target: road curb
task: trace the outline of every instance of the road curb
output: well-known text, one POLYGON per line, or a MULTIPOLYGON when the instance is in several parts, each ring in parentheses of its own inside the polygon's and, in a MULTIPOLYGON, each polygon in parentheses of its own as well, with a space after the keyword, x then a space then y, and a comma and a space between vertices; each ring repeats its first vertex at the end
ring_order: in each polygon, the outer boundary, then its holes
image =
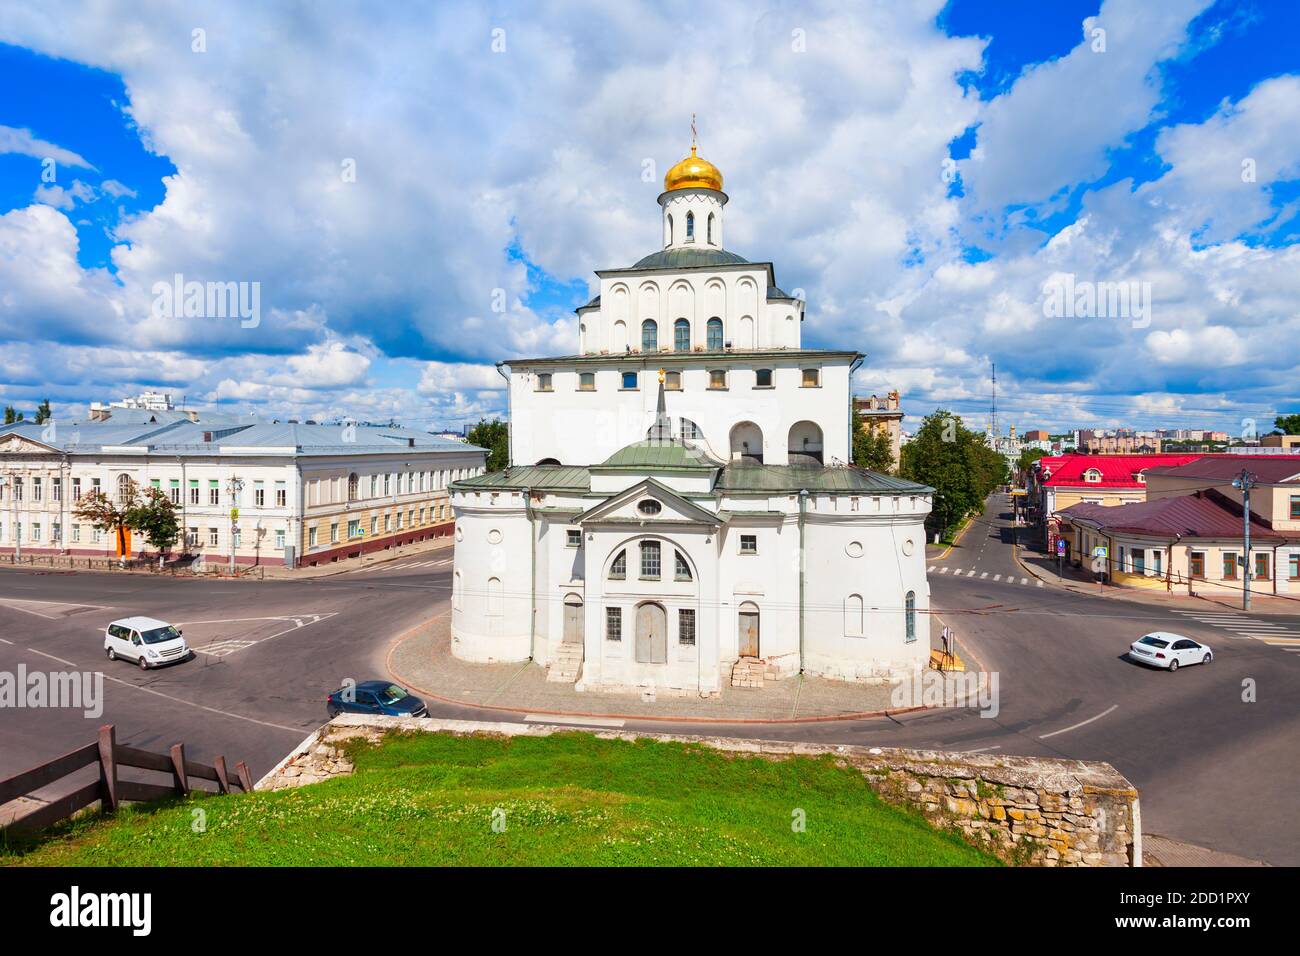
POLYGON ((778 725, 851 721, 878 718, 886 718, 935 708, 921 706, 831 715, 819 715, 790 718, 717 718, 709 717, 579 712, 493 705, 447 697, 422 687, 399 673, 392 667, 392 656, 400 646, 421 630, 430 626, 448 612, 444 612, 408 629, 393 640, 385 656, 385 668, 391 677, 430 699, 443 703, 475 710, 494 711, 516 714, 535 714, 544 716, 694 724, 719 726, 738 725, 778 725))

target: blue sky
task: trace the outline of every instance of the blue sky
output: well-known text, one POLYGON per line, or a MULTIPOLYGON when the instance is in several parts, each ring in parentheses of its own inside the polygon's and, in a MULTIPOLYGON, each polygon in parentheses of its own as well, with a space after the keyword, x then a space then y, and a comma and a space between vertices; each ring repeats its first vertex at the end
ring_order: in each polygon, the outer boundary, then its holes
POLYGON ((1300 82, 1300 5, 1277 0, 1059 1, 903 2, 851 15, 821 4, 721 4, 713 31, 735 38, 722 56, 708 31, 679 31, 687 4, 597 12, 571 4, 415 7, 372 16, 362 4, 292 15, 248 4, 204 4, 147 15, 109 3, 88 13, 60 3, 0 12, 0 84, 19 93, 0 101, 0 403, 31 409, 47 395, 62 415, 140 388, 164 388, 199 404, 295 415, 454 424, 504 410, 497 359, 574 350, 573 309, 592 295, 592 270, 633 262, 657 243, 656 184, 638 176, 646 158, 662 169, 685 150, 689 113, 700 114, 701 147, 728 175, 728 245, 747 257, 774 261, 780 285, 808 292, 805 345, 866 351, 859 391, 901 388, 911 425, 934 407, 952 407, 980 426, 989 401, 988 364, 998 363, 1001 418, 1025 428, 1120 424, 1223 428, 1300 409, 1293 372, 1300 359, 1295 270, 1300 226, 1300 149, 1292 84, 1300 82), (261 283, 264 318, 256 329, 150 319, 151 286, 173 275, 261 283), (1086 282, 1148 281, 1155 300, 1147 326, 1103 318, 1055 326, 1043 317, 1044 283, 1067 272, 1086 282), (806 32, 807 53, 791 54, 790 31, 806 32), (487 50, 496 27, 510 40, 499 56, 487 50), (1239 166, 1249 160, 1259 172, 1243 186, 1239 166), (358 173, 348 184, 337 173, 350 160, 358 173), (1106 31, 1101 52, 1084 24, 1106 31))

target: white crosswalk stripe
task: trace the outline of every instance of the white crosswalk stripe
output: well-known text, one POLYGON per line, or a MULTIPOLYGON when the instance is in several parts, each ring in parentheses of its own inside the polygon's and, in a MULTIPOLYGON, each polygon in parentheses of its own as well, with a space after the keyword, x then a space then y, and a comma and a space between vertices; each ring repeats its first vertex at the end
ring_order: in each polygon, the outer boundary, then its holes
POLYGON ((1286 651, 1300 651, 1300 625, 1261 620, 1244 614, 1228 612, 1194 611, 1175 609, 1176 613, 1206 626, 1214 627, 1226 632, 1225 636, 1235 639, 1255 640, 1286 651))

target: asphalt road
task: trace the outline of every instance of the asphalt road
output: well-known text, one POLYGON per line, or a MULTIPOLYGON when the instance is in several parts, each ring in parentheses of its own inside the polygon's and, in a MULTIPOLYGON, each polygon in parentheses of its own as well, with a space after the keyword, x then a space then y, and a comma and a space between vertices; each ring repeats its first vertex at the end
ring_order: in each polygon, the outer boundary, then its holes
MULTIPOLYGON (((1037 586, 1013 560, 1004 499, 994 498, 985 514, 931 576, 933 610, 952 627, 971 662, 998 674, 999 713, 987 718, 972 709, 947 709, 855 722, 710 726, 709 732, 738 736, 1096 759, 1112 763, 1139 787, 1146 831, 1277 864, 1300 865, 1300 834, 1293 811, 1300 775, 1300 657, 1158 607, 1037 586), (1168 674, 1128 662, 1122 655, 1133 638, 1154 629, 1177 630, 1214 646, 1216 662, 1168 674), (1242 700, 1245 681, 1254 681, 1256 703, 1242 700)), ((106 674, 104 714, 91 719, 71 710, 0 710, 0 776, 15 772, 90 740, 99 723, 113 722, 123 742, 159 751, 182 739, 190 755, 206 761, 217 753, 247 761, 255 776, 264 772, 324 719, 323 697, 347 678, 383 677, 385 654, 395 636, 446 608, 451 566, 435 554, 422 562, 410 557, 370 571, 304 580, 230 582, 106 574, 0 571, 0 670, 99 670, 106 674), (147 673, 103 659, 102 626, 111 619, 139 612, 180 624, 199 652, 193 661, 147 673)), ((700 734, 702 725, 627 721, 625 728, 700 734)), ((491 711, 434 705, 435 715, 468 719, 502 719, 491 711)))

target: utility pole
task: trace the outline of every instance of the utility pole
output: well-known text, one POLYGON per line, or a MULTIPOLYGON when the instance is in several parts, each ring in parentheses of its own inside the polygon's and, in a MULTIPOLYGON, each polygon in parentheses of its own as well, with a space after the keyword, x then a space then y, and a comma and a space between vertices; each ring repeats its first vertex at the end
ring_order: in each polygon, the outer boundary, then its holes
POLYGON ((237 476, 232 476, 228 481, 228 491, 231 504, 230 513, 231 522, 230 529, 229 573, 234 576, 236 567, 236 539, 239 531, 238 522, 239 513, 237 505, 239 498, 239 493, 243 487, 243 481, 237 476))
POLYGON ((996 449, 997 445, 998 429, 996 393, 996 364, 991 362, 991 374, 992 396, 990 418, 990 428, 991 432, 992 446, 996 449))
POLYGON ((1250 582, 1251 568, 1250 541, 1250 490, 1257 482, 1257 478, 1244 469, 1232 482, 1233 487, 1241 490, 1243 498, 1243 606, 1243 610, 1249 611, 1251 606, 1251 586, 1250 582))

